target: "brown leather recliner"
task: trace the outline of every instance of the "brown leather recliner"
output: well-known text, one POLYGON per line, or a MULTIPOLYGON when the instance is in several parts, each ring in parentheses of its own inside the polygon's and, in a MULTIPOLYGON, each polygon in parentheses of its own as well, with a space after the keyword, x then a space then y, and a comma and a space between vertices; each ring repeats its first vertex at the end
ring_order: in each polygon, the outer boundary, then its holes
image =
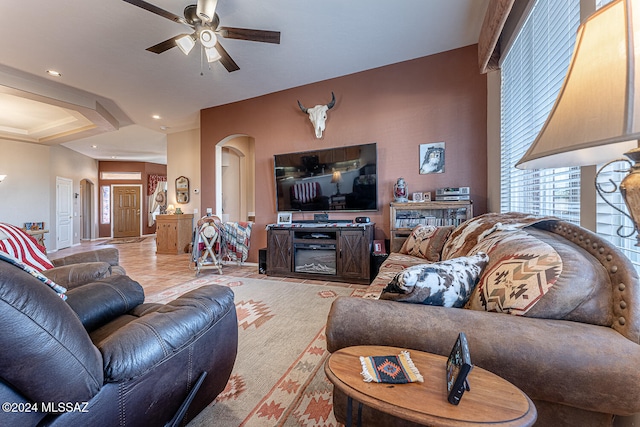
POLYGON ((100 279, 114 275, 126 275, 125 269, 119 265, 119 251, 115 248, 102 248, 50 259, 55 268, 43 271, 43 274, 58 284, 69 289, 100 279))
POLYGON ((236 358, 238 333, 236 313, 231 288, 215 285, 205 286, 187 293, 167 304, 143 304, 144 294, 140 285, 125 275, 115 275, 69 290, 67 302, 39 280, 14 265, 0 261, 0 358, 0 401, 6 402, 0 415, 0 425, 39 426, 163 426, 175 416, 203 373, 208 372, 188 407, 184 421, 192 419, 224 389, 236 358))

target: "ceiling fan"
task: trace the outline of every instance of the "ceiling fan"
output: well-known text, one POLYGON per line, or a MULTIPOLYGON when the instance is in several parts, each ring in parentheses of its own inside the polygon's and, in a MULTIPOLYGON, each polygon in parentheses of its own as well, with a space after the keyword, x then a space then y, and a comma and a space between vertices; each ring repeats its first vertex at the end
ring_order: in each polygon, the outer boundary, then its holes
POLYGON ((219 27, 220 18, 215 11, 218 0, 198 0, 196 5, 190 5, 184 8, 184 17, 178 16, 143 0, 122 0, 128 3, 178 23, 186 25, 192 28, 194 32, 190 34, 180 34, 146 49, 148 51, 159 54, 177 46, 187 55, 199 40, 205 52, 208 62, 220 61, 229 73, 240 69, 239 67, 217 40, 218 35, 226 38, 280 44, 280 32, 230 27, 219 27))

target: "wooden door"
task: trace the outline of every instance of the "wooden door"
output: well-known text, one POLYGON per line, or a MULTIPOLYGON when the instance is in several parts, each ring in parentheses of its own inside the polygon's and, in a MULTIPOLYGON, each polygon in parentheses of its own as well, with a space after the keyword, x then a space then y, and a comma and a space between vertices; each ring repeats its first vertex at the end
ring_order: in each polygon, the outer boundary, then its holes
POLYGON ((364 230, 342 230, 340 234, 338 268, 338 274, 345 278, 352 278, 356 279, 369 278, 369 259, 368 241, 364 230))
POLYGON ((140 186, 113 186, 113 226, 114 238, 129 237, 135 237, 140 236, 140 221, 141 217, 140 212, 140 186))
POLYGON ((63 249, 71 246, 73 237, 73 220, 72 189, 73 181, 70 179, 56 176, 56 249, 63 249))
POLYGON ((291 272, 291 254, 292 244, 291 235, 288 229, 286 230, 272 229, 268 231, 267 254, 267 274, 285 274, 291 272))

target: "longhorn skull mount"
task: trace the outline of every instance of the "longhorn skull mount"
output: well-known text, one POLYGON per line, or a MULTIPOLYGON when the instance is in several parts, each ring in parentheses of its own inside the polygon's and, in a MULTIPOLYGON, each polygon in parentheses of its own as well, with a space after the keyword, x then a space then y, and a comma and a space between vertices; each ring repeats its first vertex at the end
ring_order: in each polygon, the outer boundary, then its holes
POLYGON ((334 93, 332 91, 332 100, 328 104, 324 105, 317 105, 313 107, 309 108, 305 108, 302 103, 298 100, 298 105, 302 112, 309 115, 309 119, 313 124, 317 140, 322 138, 322 134, 325 129, 325 124, 327 117, 327 111, 334 107, 336 101, 334 93))

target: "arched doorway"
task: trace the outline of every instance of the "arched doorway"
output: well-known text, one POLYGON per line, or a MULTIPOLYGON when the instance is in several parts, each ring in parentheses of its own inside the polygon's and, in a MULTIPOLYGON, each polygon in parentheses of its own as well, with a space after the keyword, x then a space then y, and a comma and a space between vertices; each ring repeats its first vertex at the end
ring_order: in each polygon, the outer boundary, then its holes
POLYGON ((244 221, 253 220, 255 216, 255 140, 247 135, 233 135, 222 140, 216 147, 216 215, 226 221, 244 221))

